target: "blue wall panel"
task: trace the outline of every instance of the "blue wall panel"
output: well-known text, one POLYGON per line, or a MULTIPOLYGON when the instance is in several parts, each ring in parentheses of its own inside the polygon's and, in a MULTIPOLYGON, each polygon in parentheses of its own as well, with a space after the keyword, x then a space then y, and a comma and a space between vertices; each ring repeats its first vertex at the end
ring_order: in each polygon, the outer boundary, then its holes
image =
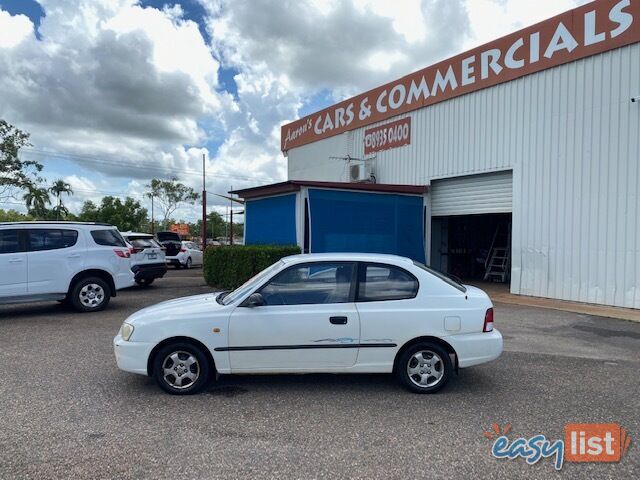
POLYGON ((309 201, 311 232, 311 253, 330 252, 357 252, 398 254, 421 262, 425 261, 423 229, 423 198, 415 196, 365 193, 329 190, 309 189, 309 201))
POLYGON ((297 245, 296 232, 296 194, 253 200, 248 200, 245 205, 245 244, 297 245))

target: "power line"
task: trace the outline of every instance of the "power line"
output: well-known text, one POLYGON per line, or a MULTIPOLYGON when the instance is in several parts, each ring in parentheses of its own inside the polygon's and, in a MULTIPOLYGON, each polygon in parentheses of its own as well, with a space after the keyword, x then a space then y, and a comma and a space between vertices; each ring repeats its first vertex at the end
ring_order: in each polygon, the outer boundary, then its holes
MULTIPOLYGON (((178 173, 186 175, 201 177, 202 173, 198 171, 180 167, 176 170, 166 167, 156 165, 127 163, 119 161, 111 160, 96 156, 75 154, 40 150, 32 148, 24 148, 20 151, 33 155, 54 158, 60 158, 72 160, 82 160, 94 165, 107 165, 119 167, 124 169, 153 170, 169 175, 174 176, 178 173)), ((244 180, 248 181, 253 180, 258 180, 275 182, 280 180, 261 175, 255 176, 246 176, 216 173, 214 175, 218 177, 244 180)))

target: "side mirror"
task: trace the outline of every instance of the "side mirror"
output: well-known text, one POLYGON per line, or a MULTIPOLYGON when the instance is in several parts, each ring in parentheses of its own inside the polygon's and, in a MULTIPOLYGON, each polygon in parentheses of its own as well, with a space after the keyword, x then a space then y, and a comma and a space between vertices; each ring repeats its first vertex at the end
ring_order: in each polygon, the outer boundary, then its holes
POLYGON ((266 303, 263 297, 260 293, 253 293, 243 302, 243 306, 250 307, 248 308, 253 308, 261 306, 264 306, 266 303))

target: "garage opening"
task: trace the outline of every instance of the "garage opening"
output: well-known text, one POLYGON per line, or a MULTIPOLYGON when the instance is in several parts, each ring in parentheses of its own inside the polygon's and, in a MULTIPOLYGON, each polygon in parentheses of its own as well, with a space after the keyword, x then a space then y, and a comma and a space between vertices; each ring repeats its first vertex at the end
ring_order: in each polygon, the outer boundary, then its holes
POLYGON ((476 283, 484 281, 509 284, 511 268, 512 184, 512 171, 505 171, 493 173, 465 176, 433 181, 431 193, 432 211, 431 266, 436 269, 456 276, 465 281, 472 281, 476 283))
POLYGON ((499 213, 497 214, 483 214, 459 216, 435 217, 432 220, 432 266, 436 269, 456 276, 465 281, 487 281, 503 283, 509 283, 510 279, 511 259, 511 213, 499 213))

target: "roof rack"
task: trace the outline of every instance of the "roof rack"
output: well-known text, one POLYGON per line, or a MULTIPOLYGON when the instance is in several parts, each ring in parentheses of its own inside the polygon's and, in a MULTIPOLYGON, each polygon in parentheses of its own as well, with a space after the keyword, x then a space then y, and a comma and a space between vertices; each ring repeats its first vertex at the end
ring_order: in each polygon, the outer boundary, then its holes
POLYGON ((105 226, 109 226, 114 227, 114 225, 108 223, 96 222, 65 221, 16 221, 14 222, 0 222, 0 225, 34 225, 32 224, 41 225, 57 225, 61 224, 68 225, 86 225, 105 226))

